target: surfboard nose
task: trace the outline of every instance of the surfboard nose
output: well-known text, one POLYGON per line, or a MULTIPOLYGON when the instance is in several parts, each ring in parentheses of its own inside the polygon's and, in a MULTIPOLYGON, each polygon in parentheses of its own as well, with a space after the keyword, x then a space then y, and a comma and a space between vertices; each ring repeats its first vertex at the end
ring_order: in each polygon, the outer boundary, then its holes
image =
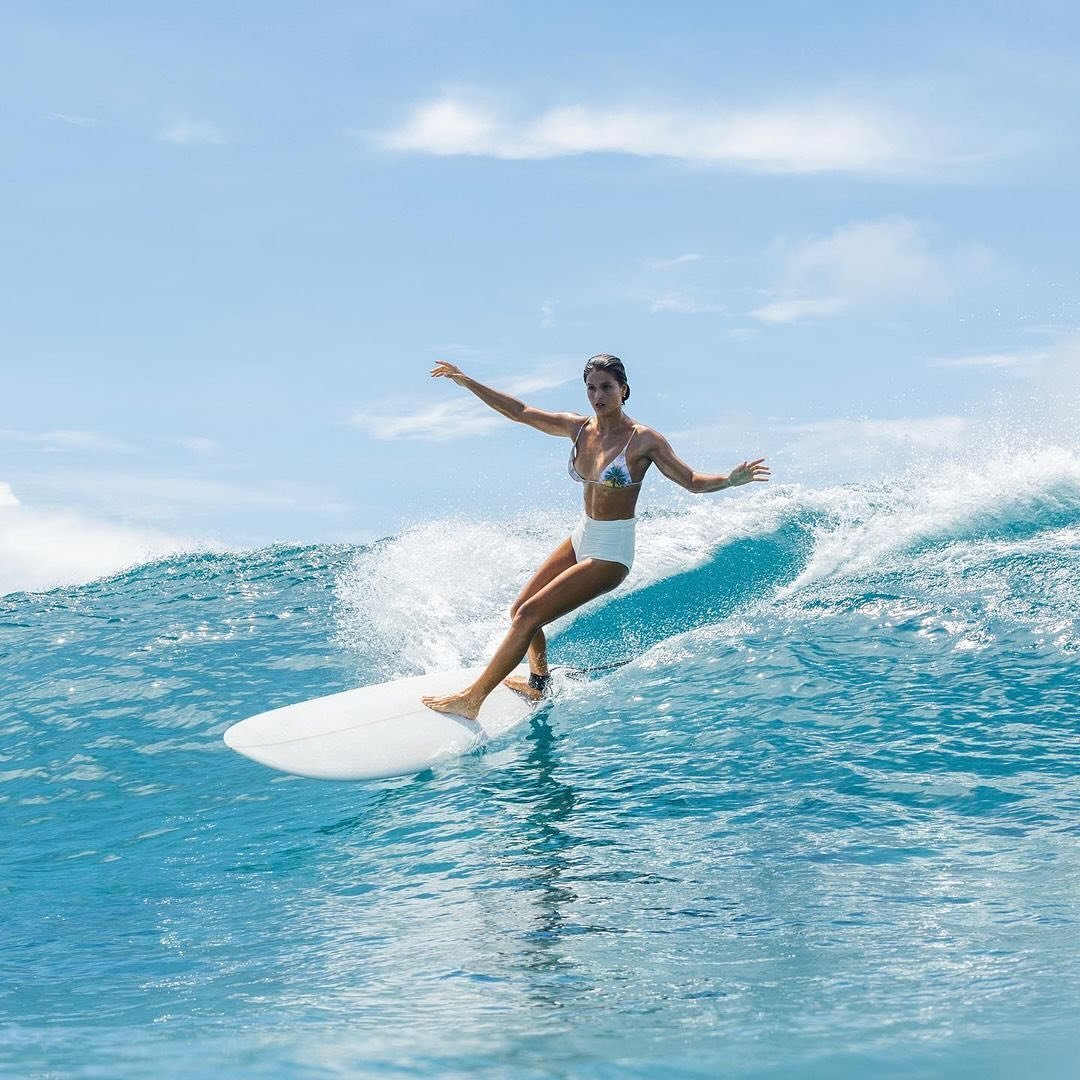
POLYGON ((464 753, 515 726, 531 713, 533 704, 501 685, 486 699, 477 722, 424 707, 421 698, 427 694, 445 694, 475 680, 482 668, 418 676, 334 694, 263 712, 232 725, 223 734, 224 743, 238 754, 280 771, 316 779, 343 780, 372 779, 417 773, 441 759, 464 753))

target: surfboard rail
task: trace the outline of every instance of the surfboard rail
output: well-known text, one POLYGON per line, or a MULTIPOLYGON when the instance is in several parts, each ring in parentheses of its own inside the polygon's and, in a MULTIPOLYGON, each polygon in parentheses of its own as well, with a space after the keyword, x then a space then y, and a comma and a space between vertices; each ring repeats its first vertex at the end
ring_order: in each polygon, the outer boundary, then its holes
MULTIPOLYGON (((523 722, 534 710, 536 704, 503 686, 498 686, 484 703, 477 721, 433 711, 420 702, 424 695, 450 693, 471 683, 484 669, 473 668, 409 677, 323 696, 259 713, 230 726, 224 733, 225 744, 241 755, 275 770, 314 779, 349 781, 375 779, 417 773, 443 760, 464 754, 523 722)), ((528 674, 524 664, 513 674, 528 674)))

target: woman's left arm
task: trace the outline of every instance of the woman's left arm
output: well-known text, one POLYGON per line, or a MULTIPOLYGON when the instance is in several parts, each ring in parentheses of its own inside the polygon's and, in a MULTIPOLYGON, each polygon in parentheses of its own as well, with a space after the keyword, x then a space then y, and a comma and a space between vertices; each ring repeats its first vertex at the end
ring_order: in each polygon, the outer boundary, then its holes
POLYGON ((666 439, 654 431, 645 453, 665 477, 692 493, 708 493, 753 482, 764 482, 770 479, 770 469, 764 464, 765 458, 742 462, 727 475, 702 473, 694 470, 677 456, 666 439))

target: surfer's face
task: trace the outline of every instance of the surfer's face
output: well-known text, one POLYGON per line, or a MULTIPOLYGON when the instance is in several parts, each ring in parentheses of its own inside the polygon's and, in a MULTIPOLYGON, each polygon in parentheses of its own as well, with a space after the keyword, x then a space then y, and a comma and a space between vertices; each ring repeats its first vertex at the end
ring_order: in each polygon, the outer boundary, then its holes
POLYGON ((586 382, 586 388, 590 404, 598 415, 616 410, 623 404, 623 388, 617 379, 609 372, 600 370, 590 374, 586 382))

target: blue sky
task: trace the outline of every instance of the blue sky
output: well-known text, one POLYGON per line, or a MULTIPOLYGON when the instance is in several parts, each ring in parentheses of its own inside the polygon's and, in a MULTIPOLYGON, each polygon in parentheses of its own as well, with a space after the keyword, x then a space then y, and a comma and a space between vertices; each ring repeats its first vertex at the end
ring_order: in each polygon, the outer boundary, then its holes
MULTIPOLYGON (((772 457, 779 479, 811 483, 893 460, 898 447, 947 454, 979 402, 1026 396, 1048 373, 1076 370, 1079 15, 1069 3, 536 4, 468 2, 151 4, 8 1, 0 11, 0 119, 4 132, 0 325, 0 555, 24 565, 59 532, 154 546, 209 539, 233 546, 285 541, 365 541, 415 522, 455 514, 499 518, 527 506, 572 514, 577 493, 559 479, 567 446, 485 414, 460 390, 425 374, 438 357, 545 407, 582 410, 581 362, 599 350, 621 354, 631 375, 633 416, 666 432, 693 465, 719 471, 760 452, 772 457)), ((672 498, 656 478, 644 498, 672 498)))

